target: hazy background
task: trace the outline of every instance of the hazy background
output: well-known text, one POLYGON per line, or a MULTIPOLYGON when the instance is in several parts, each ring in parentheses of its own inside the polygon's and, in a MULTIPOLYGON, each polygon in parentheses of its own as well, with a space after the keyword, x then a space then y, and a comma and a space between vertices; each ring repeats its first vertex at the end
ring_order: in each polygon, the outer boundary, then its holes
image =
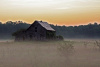
MULTIPOLYGON (((54 28, 56 31, 56 35, 60 35, 64 37, 65 39, 68 38, 66 39, 72 38, 76 39, 79 38, 77 39, 83 38, 81 39, 85 38, 94 39, 98 39, 99 38, 100 40, 100 24, 99 24, 96 22, 92 24, 90 23, 86 25, 72 26, 64 26, 66 25, 62 26, 50 24, 52 28, 54 28)), ((12 36, 13 33, 19 30, 24 29, 28 29, 28 28, 31 24, 26 23, 22 21, 13 22, 11 21, 7 21, 7 22, 3 24, 4 23, 0 22, 0 39, 14 39, 14 36, 12 36)))
POLYGON ((86 24, 90 22, 92 23, 96 21, 99 23, 100 21, 100 1, 98 0, 0 0, 0 21, 4 23, 5 22, 10 20, 15 21, 21 20, 26 22, 31 23, 35 20, 43 20, 53 24, 66 25, 73 25, 86 24))

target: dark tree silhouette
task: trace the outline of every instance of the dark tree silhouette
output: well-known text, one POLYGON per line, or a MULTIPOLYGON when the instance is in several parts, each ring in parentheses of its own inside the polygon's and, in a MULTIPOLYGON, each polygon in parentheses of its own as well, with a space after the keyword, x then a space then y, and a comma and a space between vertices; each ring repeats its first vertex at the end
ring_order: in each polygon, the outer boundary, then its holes
MULTIPOLYGON (((95 22, 94 24, 89 23, 88 25, 84 25, 74 26, 61 26, 50 24, 52 28, 54 28, 56 30, 56 34, 59 35, 61 35, 65 38, 100 38, 100 24, 99 24, 95 22)), ((5 37, 5 39, 9 38, 9 39, 13 38, 12 33, 13 33, 21 29, 27 29, 31 24, 26 23, 21 21, 11 22, 13 21, 7 21, 7 22, 3 24, 4 23, 0 22, 0 39, 4 39, 5 37)))

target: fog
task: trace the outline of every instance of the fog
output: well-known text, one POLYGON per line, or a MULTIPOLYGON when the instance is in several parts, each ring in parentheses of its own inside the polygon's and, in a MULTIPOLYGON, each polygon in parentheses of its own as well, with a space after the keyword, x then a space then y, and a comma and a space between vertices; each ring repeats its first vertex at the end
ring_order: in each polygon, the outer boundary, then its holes
MULTIPOLYGON (((0 41, 0 67, 100 67, 100 48, 96 45, 95 40, 74 40, 75 39, 71 40, 52 42, 31 42, 33 41, 27 42, 15 42, 11 40, 6 40, 5 42, 4 40, 0 41)), ((96 40, 98 42, 99 44, 99 40, 96 40)))

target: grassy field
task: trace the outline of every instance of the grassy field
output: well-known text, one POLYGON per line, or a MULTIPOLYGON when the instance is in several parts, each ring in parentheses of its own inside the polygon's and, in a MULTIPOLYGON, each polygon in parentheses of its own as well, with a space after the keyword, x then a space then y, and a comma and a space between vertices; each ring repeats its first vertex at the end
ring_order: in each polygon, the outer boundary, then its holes
POLYGON ((0 42, 0 67, 100 67, 100 49, 99 44, 100 46, 99 40, 66 40, 66 41, 50 42, 14 42, 10 41, 0 42))

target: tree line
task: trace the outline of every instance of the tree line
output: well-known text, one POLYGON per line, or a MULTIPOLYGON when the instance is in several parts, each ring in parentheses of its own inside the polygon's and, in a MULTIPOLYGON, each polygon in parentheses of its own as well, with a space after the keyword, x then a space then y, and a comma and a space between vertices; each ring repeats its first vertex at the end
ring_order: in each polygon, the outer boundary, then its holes
POLYGON ((10 21, 7 21, 7 22, 3 24, 4 23, 0 22, 0 39, 13 39, 14 37, 13 38, 12 33, 17 31, 21 29, 26 29, 31 25, 26 23, 27 22, 18 21, 14 22, 10 21))
MULTIPOLYGON (((52 28, 54 28, 56 30, 56 34, 59 35, 61 35, 65 38, 100 38, 100 24, 99 24, 95 22, 94 24, 88 23, 90 24, 85 25, 73 26, 62 26, 50 24, 52 28)), ((13 38, 12 33, 17 31, 21 29, 26 29, 32 24, 25 23, 27 22, 19 21, 14 22, 10 21, 7 21, 7 22, 3 24, 4 23, 0 22, 0 39, 13 39, 14 37, 13 38)))
POLYGON ((57 31, 57 35, 63 35, 64 38, 100 38, 100 24, 99 24, 95 22, 94 24, 88 23, 90 24, 85 25, 73 26, 59 26, 55 25, 57 26, 54 25, 50 25, 57 31))

